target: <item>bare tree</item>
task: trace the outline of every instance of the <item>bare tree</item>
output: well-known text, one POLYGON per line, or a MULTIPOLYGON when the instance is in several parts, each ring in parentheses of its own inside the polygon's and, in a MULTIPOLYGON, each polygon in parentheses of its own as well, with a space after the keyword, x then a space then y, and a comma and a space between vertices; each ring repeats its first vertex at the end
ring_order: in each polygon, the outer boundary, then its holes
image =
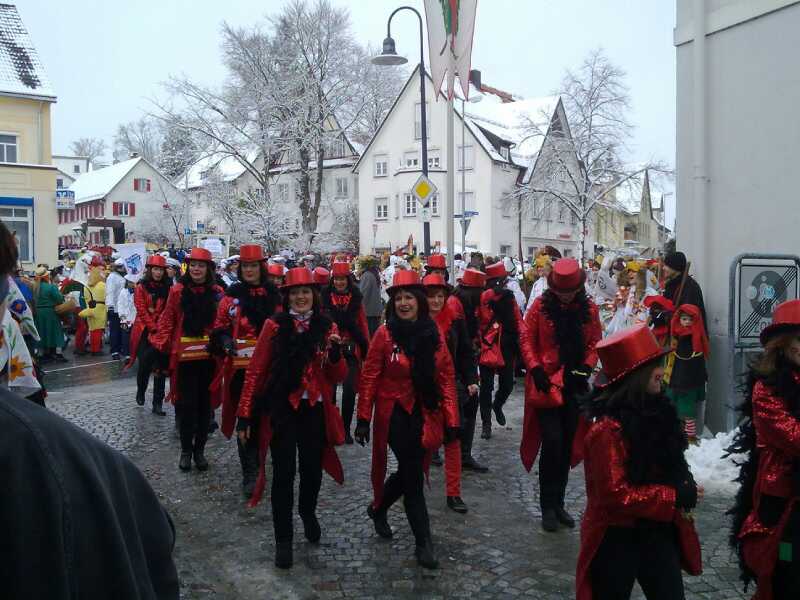
POLYGON ((85 157, 89 158, 90 163, 95 166, 98 158, 102 158, 105 154, 107 147, 106 142, 99 138, 90 138, 86 137, 77 139, 70 144, 70 151, 76 156, 85 157))
POLYGON ((157 161, 162 140, 162 134, 158 122, 146 115, 136 121, 120 124, 114 137, 114 159, 118 161, 126 160, 133 154, 137 154, 153 164, 157 161))

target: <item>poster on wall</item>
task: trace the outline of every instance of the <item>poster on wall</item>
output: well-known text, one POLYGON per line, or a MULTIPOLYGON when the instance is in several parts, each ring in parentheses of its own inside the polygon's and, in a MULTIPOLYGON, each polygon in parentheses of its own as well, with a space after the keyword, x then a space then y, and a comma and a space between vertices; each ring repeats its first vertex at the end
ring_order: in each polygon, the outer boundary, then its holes
POLYGON ((229 256, 229 236, 225 235, 196 235, 196 246, 202 247, 210 252, 216 262, 229 256))

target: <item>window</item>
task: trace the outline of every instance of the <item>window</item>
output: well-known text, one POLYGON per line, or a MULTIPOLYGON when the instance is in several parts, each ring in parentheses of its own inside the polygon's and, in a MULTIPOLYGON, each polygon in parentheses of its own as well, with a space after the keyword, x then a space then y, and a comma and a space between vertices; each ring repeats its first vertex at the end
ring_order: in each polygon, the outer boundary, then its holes
POLYGON ((570 257, 574 254, 573 253, 572 249, 566 248, 565 247, 562 251, 562 256, 565 258, 570 257))
POLYGON ((440 168, 440 157, 438 152, 432 152, 428 151, 428 169, 436 169, 440 168))
POLYGON ((511 245, 500 245, 500 250, 499 255, 510 256, 511 254, 511 245))
POLYGON ((437 192, 430 198, 429 202, 430 214, 433 216, 439 216, 439 197, 437 192))
POLYGON ((374 159, 375 168, 374 173, 374 177, 384 177, 388 175, 388 165, 389 159, 387 155, 376 155, 374 159))
POLYGON ((336 178, 336 197, 348 197, 348 178, 336 178))
POLYGON ((466 145, 464 146, 458 146, 457 155, 456 157, 458 170, 472 170, 474 167, 474 146, 470 145, 466 145))
POLYGON ((57 186, 57 189, 63 189, 64 187, 64 182, 63 178, 57 178, 56 182, 57 186))
POLYGON ((511 201, 507 200, 502 202, 501 213, 503 218, 511 218, 512 214, 512 206, 511 201))
MULTIPOLYGON (((421 122, 421 103, 417 102, 415 105, 415 139, 422 139, 421 122)), ((426 136, 429 140, 431 136, 430 106, 431 105, 427 102, 425 103, 426 109, 426 136)))
POLYGON ((375 220, 384 220, 388 219, 388 198, 384 197, 375 199, 375 220))
POLYGON ((4 134, 0 136, 0 162, 13 163, 18 162, 17 157, 17 136, 4 134))
POLYGON ((509 147, 505 146, 501 146, 500 149, 500 153, 503 158, 507 160, 509 159, 509 147))
POLYGON ((475 201, 474 192, 470 191, 465 192, 459 192, 459 204, 455 208, 454 212, 461 213, 462 203, 461 203, 463 198, 463 206, 466 211, 475 211, 475 201))
POLYGON ((284 203, 288 203, 289 199, 289 183, 281 183, 276 185, 275 189, 276 201, 284 203))
POLYGON ((563 203, 559 203, 558 208, 558 222, 560 223, 564 223, 565 221, 565 214, 566 208, 563 203))
POLYGON ((114 216, 135 216, 135 203, 125 202, 116 202, 112 204, 112 211, 114 216))
POLYGON ((407 217, 416 216, 417 212, 417 201, 413 194, 405 194, 404 199, 404 215, 407 217))
POLYGON ((535 257, 537 252, 538 252, 539 248, 538 246, 529 246, 527 249, 527 256, 532 259, 535 257))
POLYGON ((325 152, 327 157, 332 158, 340 158, 345 156, 346 152, 345 153, 346 146, 344 136, 340 135, 333 139, 325 143, 325 152))
POLYGON ((20 262, 29 262, 33 260, 32 254, 33 244, 33 213, 32 200, 24 199, 15 200, 11 202, 27 203, 29 206, 9 205, 0 205, 0 218, 14 235, 18 246, 19 258, 20 262))
POLYGON ((577 225, 577 217, 573 211, 569 211, 570 213, 570 221, 573 226, 577 225))
POLYGON ((75 164, 74 166, 73 164, 73 173, 77 174, 81 173, 80 166, 79 164, 75 164))
POLYGON ((151 192, 151 180, 146 178, 135 178, 134 181, 134 191, 145 192, 151 192))
POLYGON ((419 156, 417 152, 405 152, 404 155, 404 159, 403 164, 405 168, 414 168, 419 167, 419 156))

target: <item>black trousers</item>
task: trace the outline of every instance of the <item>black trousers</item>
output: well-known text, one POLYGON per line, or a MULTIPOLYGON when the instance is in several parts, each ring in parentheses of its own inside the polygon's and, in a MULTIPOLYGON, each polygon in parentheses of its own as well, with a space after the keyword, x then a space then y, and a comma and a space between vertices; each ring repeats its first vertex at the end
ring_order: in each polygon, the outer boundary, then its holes
POLYGON ((380 316, 367 316, 368 332, 371 339, 375 332, 380 325, 380 316))
POLYGON ((459 384, 457 387, 461 412, 461 427, 459 435, 461 443, 462 458, 466 458, 471 456, 474 438, 479 402, 479 395, 469 396, 465 388, 459 384))
POLYGON ((109 329, 109 337, 110 351, 112 354, 117 353, 121 353, 122 349, 122 333, 119 316, 113 309, 109 309, 107 313, 109 329))
POLYGON ((273 468, 273 476, 271 488, 271 498, 275 538, 276 542, 287 542, 293 539, 292 511, 294 503, 294 481, 299 456, 299 496, 298 511, 301 516, 315 514, 322 477, 322 454, 325 442, 325 427, 323 406, 319 401, 311 408, 306 400, 302 400, 299 408, 296 412, 290 407, 284 409, 279 418, 273 417, 273 434, 270 446, 273 468))
MULTIPOLYGON (((341 403, 345 432, 351 432, 352 421, 355 409, 355 400, 357 392, 357 387, 356 376, 359 370, 358 364, 355 356, 345 352, 345 358, 348 368, 346 377, 342 385, 342 390, 341 403)), ((334 399, 335 401, 338 386, 334 387, 334 399)))
POLYGON ((398 462, 398 469, 388 477, 384 485, 383 499, 377 510, 385 512, 402 496, 407 517, 417 545, 423 545, 430 537, 430 522, 423 490, 423 464, 424 450, 421 444, 423 421, 418 403, 410 415, 397 403, 390 418, 389 431, 389 445, 398 462))
POLYGON ((674 525, 657 523, 651 526, 623 527, 609 527, 590 567, 593 597, 604 600, 629 600, 634 582, 638 581, 647 600, 685 600, 679 553, 674 525))
POLYGON ((497 370, 482 366, 479 367, 480 377, 480 408, 482 424, 491 424, 492 414, 492 394, 494 390, 494 376, 496 372, 499 378, 499 386, 497 392, 494 396, 494 403, 499 406, 503 406, 513 390, 515 369, 513 360, 507 358, 505 366, 497 370))
MULTIPOLYGON (((800 507, 796 503, 783 532, 782 541, 792 544, 792 561, 777 561, 772 579, 773 587, 773 600, 794 600, 800 597, 800 507)), ((761 507, 765 506, 768 496, 764 495, 761 500, 761 507)), ((785 507, 785 500, 780 499, 781 506, 780 515, 785 507)))
POLYGON ((578 420, 578 411, 576 399, 565 393, 565 403, 561 407, 549 409, 536 409, 541 437, 541 445, 539 463, 540 505, 542 510, 551 509, 564 506, 564 499, 570 469, 571 451, 578 420))
MULTIPOLYGON (((250 435, 247 441, 243 443, 237 436, 237 447, 244 481, 256 480, 259 464, 258 452, 259 444, 259 434, 258 419, 253 419, 254 426, 251 428, 250 435)), ((237 399, 237 403, 241 396, 246 369, 239 369, 235 373, 231 382, 230 389, 230 393, 232 397, 237 399)))
POLYGON ((211 408, 209 387, 214 375, 214 363, 211 359, 178 363, 178 395, 176 405, 180 412, 179 427, 182 451, 190 452, 194 449, 203 449, 207 440, 208 430, 212 412, 211 408))
POLYGON ((155 348, 151 346, 147 337, 147 329, 141 335, 137 350, 137 358, 138 362, 137 373, 137 394, 143 395, 146 393, 151 373, 156 370, 154 377, 154 387, 164 390, 165 384, 165 376, 159 371, 167 366, 163 364, 164 358, 155 348))

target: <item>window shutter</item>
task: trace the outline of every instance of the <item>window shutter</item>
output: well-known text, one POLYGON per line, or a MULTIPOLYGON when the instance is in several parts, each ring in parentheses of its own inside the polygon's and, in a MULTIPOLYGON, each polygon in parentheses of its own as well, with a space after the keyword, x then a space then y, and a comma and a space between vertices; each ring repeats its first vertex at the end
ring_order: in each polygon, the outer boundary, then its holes
POLYGON ((149 192, 151 191, 151 181, 152 180, 148 179, 146 181, 146 191, 149 192))
POLYGON ((139 191, 140 187, 140 180, 135 178, 133 181, 134 187, 134 191, 139 191))
POLYGON ((135 203, 129 203, 129 216, 133 217, 134 215, 135 217, 135 203))
POLYGON ((114 217, 119 215, 119 204, 115 202, 113 203, 112 204, 112 209, 114 217))

